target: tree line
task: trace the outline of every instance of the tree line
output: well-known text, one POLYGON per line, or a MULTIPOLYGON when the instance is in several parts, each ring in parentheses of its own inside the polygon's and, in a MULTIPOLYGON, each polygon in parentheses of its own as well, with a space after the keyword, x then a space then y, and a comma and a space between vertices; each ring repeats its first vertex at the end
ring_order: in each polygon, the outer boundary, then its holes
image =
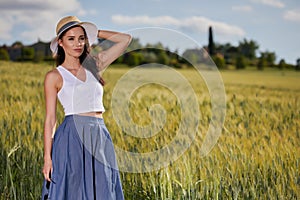
MULTIPOLYGON (((214 43, 213 32, 212 27, 209 27, 208 36, 208 45, 202 48, 186 49, 180 56, 178 50, 172 51, 167 47, 164 47, 162 43, 150 44, 142 45, 137 37, 133 39, 126 53, 119 57, 114 63, 117 64, 125 64, 131 67, 151 63, 158 63, 176 68, 183 68, 190 67, 195 64, 200 64, 211 59, 219 69, 229 69, 227 68, 244 69, 247 67, 253 67, 262 70, 266 68, 291 69, 300 70, 300 58, 297 59, 294 64, 286 63, 284 59, 280 59, 276 64, 277 57, 276 53, 271 51, 259 51, 259 45, 256 41, 244 39, 235 46, 229 43, 224 44, 214 43)), ((16 42, 11 46, 16 46, 19 48, 20 54, 16 61, 31 61, 35 62, 52 61, 51 52, 49 53, 49 43, 37 42, 39 43, 29 46, 23 46, 21 42, 16 42), (37 45, 41 50, 41 45, 45 50, 41 51, 37 50, 37 45)), ((100 51, 110 47, 113 43, 106 40, 99 39, 97 44, 92 45, 92 51, 100 51)), ((0 47, 0 60, 13 60, 8 52, 9 48, 0 47)))
MULTIPOLYGON (((266 68, 291 69, 295 69, 300 71, 300 58, 297 59, 294 64, 287 63, 283 58, 276 62, 277 58, 276 52, 268 51, 259 51, 259 44, 253 40, 248 40, 245 38, 241 41, 239 41, 237 47, 229 43, 223 44, 215 43, 213 37, 213 31, 212 27, 209 27, 208 34, 208 45, 203 47, 204 48, 187 49, 179 56, 178 50, 170 51, 168 47, 164 47, 162 43, 150 44, 142 45, 138 38, 133 38, 127 52, 114 62, 126 64, 129 66, 136 66, 151 63, 158 63, 177 68, 183 68, 190 67, 195 64, 202 64, 208 61, 212 64, 212 60, 219 69, 229 69, 227 68, 244 69, 247 67, 253 67, 262 70, 266 68)), ((110 42, 99 39, 99 43, 103 50, 114 44, 110 42)))
POLYGON ((262 70, 266 68, 291 69, 300 70, 300 58, 296 60, 295 64, 286 63, 284 59, 281 59, 277 64, 276 61, 277 57, 275 52, 267 51, 260 51, 258 54, 259 47, 258 43, 253 40, 242 39, 237 46, 231 45, 230 43, 222 44, 215 44, 209 36, 209 41, 208 45, 197 49, 186 49, 180 56, 177 50, 171 52, 168 47, 164 47, 162 43, 158 42, 157 44, 147 44, 143 46, 137 37, 133 39, 128 52, 120 57, 115 63, 124 63, 130 66, 135 66, 155 62, 177 68, 181 68, 190 67, 194 64, 199 64, 204 63, 211 59, 219 69, 229 69, 227 68, 244 69, 247 67, 253 67, 262 70))
POLYGON ((229 43, 223 44, 215 44, 213 37, 212 27, 209 27, 209 36, 207 49, 210 55, 216 64, 220 68, 228 68, 228 66, 233 66, 237 69, 243 69, 249 66, 256 67, 258 70, 262 70, 267 67, 277 68, 281 69, 290 68, 295 68, 296 70, 300 70, 300 58, 296 59, 295 65, 286 63, 284 59, 281 59, 277 64, 276 61, 277 57, 275 52, 269 51, 260 51, 257 53, 259 49, 259 45, 256 41, 252 40, 248 40, 244 38, 243 40, 239 42, 237 46, 234 46, 229 43))

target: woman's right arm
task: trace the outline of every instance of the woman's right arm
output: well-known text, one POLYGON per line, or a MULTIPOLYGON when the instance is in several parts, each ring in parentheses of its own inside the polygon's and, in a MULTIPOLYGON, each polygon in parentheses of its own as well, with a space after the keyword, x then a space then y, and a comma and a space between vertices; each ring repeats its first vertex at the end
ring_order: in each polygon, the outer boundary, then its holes
POLYGON ((51 151, 52 149, 52 136, 55 130, 56 124, 56 106, 58 87, 57 87, 59 76, 59 72, 58 74, 57 70, 52 70, 46 74, 44 84, 45 103, 46 105, 46 114, 44 124, 44 161, 43 172, 44 176, 47 181, 51 181, 50 176, 53 170, 52 165, 51 151))

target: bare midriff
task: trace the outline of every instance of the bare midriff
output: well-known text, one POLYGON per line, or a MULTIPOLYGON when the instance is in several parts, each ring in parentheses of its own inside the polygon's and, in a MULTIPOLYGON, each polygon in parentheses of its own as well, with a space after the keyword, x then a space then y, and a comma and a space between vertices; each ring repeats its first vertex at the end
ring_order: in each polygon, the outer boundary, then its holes
POLYGON ((87 116, 90 116, 100 118, 104 118, 102 116, 102 112, 89 112, 85 113, 81 113, 77 115, 87 116))

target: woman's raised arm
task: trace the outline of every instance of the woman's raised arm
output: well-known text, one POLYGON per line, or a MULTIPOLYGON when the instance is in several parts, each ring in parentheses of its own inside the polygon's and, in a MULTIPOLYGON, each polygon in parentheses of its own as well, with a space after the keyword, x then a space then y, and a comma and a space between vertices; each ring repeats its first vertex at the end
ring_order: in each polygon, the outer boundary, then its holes
POLYGON ((124 33, 117 32, 105 30, 99 30, 98 33, 98 38, 101 38, 114 42, 114 45, 109 48, 109 49, 102 51, 98 54, 99 64, 100 70, 103 70, 119 57, 126 49, 130 43, 132 38, 131 35, 124 33))

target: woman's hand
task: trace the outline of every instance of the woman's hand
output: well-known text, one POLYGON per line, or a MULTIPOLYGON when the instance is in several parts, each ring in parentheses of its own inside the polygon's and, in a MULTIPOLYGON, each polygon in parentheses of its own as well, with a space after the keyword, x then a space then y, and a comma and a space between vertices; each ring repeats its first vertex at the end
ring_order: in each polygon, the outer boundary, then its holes
POLYGON ((47 181, 51 182, 51 175, 53 170, 52 165, 52 160, 50 159, 45 159, 43 168, 42 172, 44 176, 44 177, 47 181))

